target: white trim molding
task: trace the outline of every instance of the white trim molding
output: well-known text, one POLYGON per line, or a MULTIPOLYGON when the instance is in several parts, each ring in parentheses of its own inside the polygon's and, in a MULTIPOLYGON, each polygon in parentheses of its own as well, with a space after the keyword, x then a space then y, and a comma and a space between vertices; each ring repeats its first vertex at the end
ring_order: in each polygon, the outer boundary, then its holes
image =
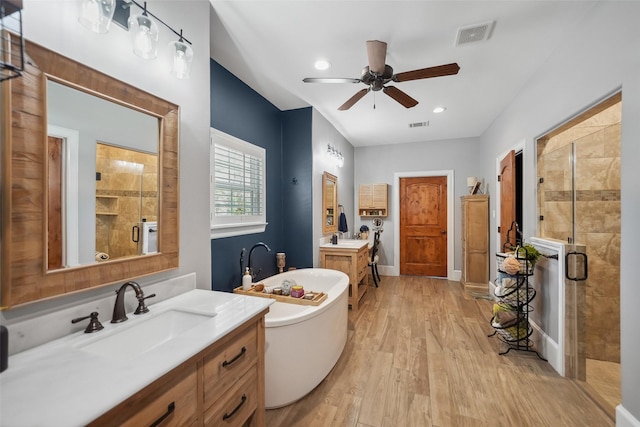
POLYGON ((622 404, 621 404, 616 407, 616 427, 640 427, 640 421, 633 416, 629 411, 624 408, 622 404))

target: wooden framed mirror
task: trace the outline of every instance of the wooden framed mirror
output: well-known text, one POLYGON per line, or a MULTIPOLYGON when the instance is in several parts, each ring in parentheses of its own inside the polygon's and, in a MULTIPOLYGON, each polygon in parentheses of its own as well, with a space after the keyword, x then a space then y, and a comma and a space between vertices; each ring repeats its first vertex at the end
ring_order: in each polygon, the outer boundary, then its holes
POLYGON ((323 203, 322 202, 323 210, 322 214, 323 228, 323 234, 334 233, 338 231, 338 204, 337 197, 338 193, 337 186, 337 177, 327 172, 323 173, 322 187, 323 203))
MULTIPOLYGON (((143 276, 178 267, 179 163, 179 107, 173 104, 29 41, 25 41, 25 51, 29 59, 21 77, 2 82, 2 290, 1 299, 2 309, 143 276), (55 95, 48 90, 52 82, 78 94, 87 95, 108 105, 108 113, 92 111, 91 114, 114 118, 113 109, 127 110, 142 117, 148 126, 137 133, 132 127, 123 132, 129 139, 138 141, 151 134, 151 168, 155 167, 147 193, 153 193, 152 201, 135 202, 152 206, 148 217, 156 222, 156 251, 130 253, 102 262, 97 258, 96 237, 83 249, 94 258, 84 263, 48 262, 54 256, 51 247, 56 245, 56 228, 53 217, 65 208, 57 205, 61 197, 53 195, 54 164, 50 159, 50 120, 56 112, 47 110, 55 95)), ((93 217, 67 220, 67 229, 86 219, 89 224, 77 234, 98 228, 100 203, 113 204, 112 196, 102 196, 94 182, 99 181, 100 171, 90 171, 89 176, 79 177, 75 184, 93 189, 75 196, 92 206, 93 217)), ((123 127, 130 119, 112 120, 106 128, 123 127)), ((90 143, 96 145, 101 137, 95 136, 90 143)), ((130 239, 132 232, 130 227, 124 234, 130 239)), ((146 219, 141 214, 138 221, 146 219)), ((87 143, 80 138, 80 144, 87 143)))

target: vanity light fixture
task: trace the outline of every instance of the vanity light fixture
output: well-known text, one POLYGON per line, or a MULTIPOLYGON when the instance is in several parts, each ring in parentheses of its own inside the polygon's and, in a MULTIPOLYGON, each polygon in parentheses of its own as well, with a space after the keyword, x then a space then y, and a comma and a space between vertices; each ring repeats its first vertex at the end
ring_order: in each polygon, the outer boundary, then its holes
POLYGON ((344 158, 341 152, 338 150, 333 146, 329 144, 327 146, 327 152, 330 158, 335 162, 338 167, 343 167, 344 163, 344 158))
POLYGON ((82 25, 96 32, 106 33, 112 20, 130 33, 133 44, 133 50, 136 55, 146 59, 152 59, 157 58, 159 34, 159 23, 175 34, 179 39, 168 44, 171 61, 171 74, 180 79, 189 79, 194 55, 190 41, 185 38, 181 29, 179 33, 147 9, 146 1, 142 5, 135 0, 83 0, 79 20, 82 25), (142 14, 134 15, 129 11, 134 5, 141 10, 142 14))
POLYGON ((113 17, 116 4, 116 0, 83 0, 81 7, 81 11, 78 20, 82 25, 94 32, 99 33, 107 33, 108 31, 113 17))
POLYGON ((143 13, 140 15, 133 15, 129 17, 128 22, 129 31, 133 44, 133 52, 138 56, 144 59, 153 59, 157 57, 159 33, 158 25, 148 17, 147 9, 145 0, 143 8, 143 13))
POLYGON ((25 60, 24 43, 22 21, 22 0, 0 0, 0 81, 11 79, 21 76, 24 70, 25 60))
POLYGON ((174 76, 180 79, 187 79, 190 77, 191 67, 193 60, 193 50, 189 45, 185 43, 182 34, 182 30, 180 30, 180 39, 177 41, 173 41, 168 44, 173 57, 171 72, 174 76))
POLYGON ((443 112, 447 109, 445 107, 439 106, 433 109, 433 113, 438 114, 443 112))

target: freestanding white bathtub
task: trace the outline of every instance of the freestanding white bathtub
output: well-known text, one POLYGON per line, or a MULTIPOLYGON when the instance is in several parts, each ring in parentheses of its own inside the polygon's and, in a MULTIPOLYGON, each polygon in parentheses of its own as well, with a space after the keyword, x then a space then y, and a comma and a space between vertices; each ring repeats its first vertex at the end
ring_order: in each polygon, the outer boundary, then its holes
POLYGON ((307 291, 323 292, 328 295, 327 299, 317 306, 276 302, 270 306, 270 310, 265 319, 266 352, 265 356, 266 408, 275 408, 285 406, 298 400, 310 392, 322 381, 335 365, 343 350, 347 340, 348 297, 349 277, 340 271, 318 268, 308 268, 289 271, 262 280, 265 286, 279 286, 284 279, 294 280, 307 291))

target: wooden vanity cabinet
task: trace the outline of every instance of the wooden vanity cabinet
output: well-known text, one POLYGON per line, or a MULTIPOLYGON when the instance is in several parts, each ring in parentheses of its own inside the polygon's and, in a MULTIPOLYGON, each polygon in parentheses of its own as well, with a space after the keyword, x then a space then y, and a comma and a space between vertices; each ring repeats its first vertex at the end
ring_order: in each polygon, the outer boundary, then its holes
MULTIPOLYGON (((213 425, 217 426, 228 425, 240 425, 254 413, 258 406, 259 391, 258 376, 258 340, 256 328, 250 328, 232 338, 230 343, 208 353, 204 358, 204 415, 205 425, 213 425), (238 420, 242 421, 237 424, 238 420)), ((261 389, 264 390, 264 382, 261 389)), ((264 398, 262 403, 264 408, 264 398)))
POLYGON ((136 427, 144 425, 149 426, 165 417, 159 425, 165 426, 176 425, 187 426, 198 425, 198 395, 197 364, 192 361, 181 365, 164 376, 138 392, 122 403, 92 422, 89 426, 121 426, 136 427))
POLYGON ((360 301, 366 292, 368 283, 368 261, 369 253, 368 244, 363 240, 363 245, 359 248, 353 248, 341 246, 329 247, 320 247, 320 267, 341 271, 348 275, 350 284, 348 301, 353 310, 358 310, 358 306, 360 301))
POLYGON ((104 426, 108 425, 131 426, 250 426, 265 426, 264 367, 265 341, 264 316, 267 309, 216 342, 95 420, 89 426, 104 426))

